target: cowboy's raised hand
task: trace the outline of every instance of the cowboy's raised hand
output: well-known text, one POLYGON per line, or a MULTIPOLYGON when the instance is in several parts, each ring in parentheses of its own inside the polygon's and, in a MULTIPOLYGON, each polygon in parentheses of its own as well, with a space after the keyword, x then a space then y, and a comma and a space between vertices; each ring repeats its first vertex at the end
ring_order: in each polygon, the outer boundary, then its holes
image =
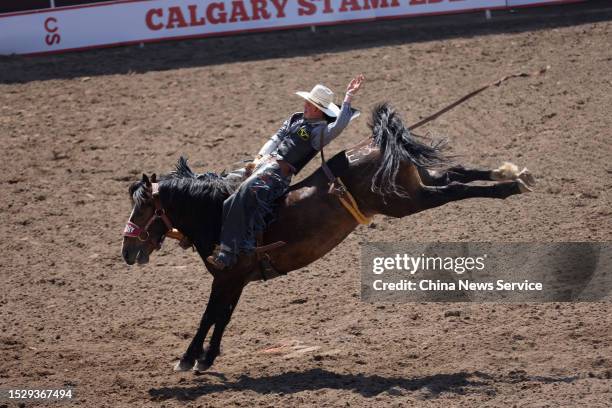
POLYGON ((347 93, 353 95, 360 89, 362 85, 365 80, 365 78, 363 74, 359 74, 358 76, 351 80, 351 81, 347 87, 347 93))

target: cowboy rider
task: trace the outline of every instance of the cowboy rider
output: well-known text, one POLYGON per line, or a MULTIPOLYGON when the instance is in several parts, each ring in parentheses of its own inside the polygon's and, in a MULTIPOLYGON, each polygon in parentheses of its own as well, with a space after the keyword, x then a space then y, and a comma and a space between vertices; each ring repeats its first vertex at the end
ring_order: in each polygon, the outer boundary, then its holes
POLYGON ((240 252, 252 252, 255 248, 255 234, 264 230, 265 226, 264 218, 271 213, 273 202, 287 192, 293 175, 297 174, 321 149, 335 138, 346 128, 353 116, 351 105, 352 98, 361 87, 365 79, 363 75, 359 75, 350 81, 341 108, 334 103, 334 94, 328 87, 318 84, 309 92, 295 92, 304 99, 304 111, 296 113, 284 122, 279 131, 266 142, 255 159, 253 172, 233 194, 224 201, 220 250, 217 256, 210 256, 206 259, 215 269, 222 270, 235 264, 240 252))

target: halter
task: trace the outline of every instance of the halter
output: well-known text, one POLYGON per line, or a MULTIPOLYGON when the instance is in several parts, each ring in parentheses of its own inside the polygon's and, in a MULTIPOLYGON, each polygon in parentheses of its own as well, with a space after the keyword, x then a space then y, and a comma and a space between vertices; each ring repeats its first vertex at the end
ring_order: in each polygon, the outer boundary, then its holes
MULTIPOLYGON (((161 219, 169 230, 166 232, 174 230, 172 224, 161 204, 159 196, 159 183, 151 183, 152 192, 152 196, 155 208, 153 215, 149 219, 143 228, 130 221, 127 222, 123 233, 124 237, 138 238, 142 242, 147 242, 150 238, 149 228, 157 219, 161 219)), ((163 235, 162 238, 156 245, 156 249, 160 249, 163 241, 163 235)))

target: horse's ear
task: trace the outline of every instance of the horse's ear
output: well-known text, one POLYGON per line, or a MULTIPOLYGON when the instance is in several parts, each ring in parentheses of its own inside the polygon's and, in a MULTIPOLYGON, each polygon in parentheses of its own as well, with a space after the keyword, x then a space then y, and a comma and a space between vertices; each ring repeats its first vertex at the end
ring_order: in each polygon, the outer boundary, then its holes
POLYGON ((143 173, 142 178, 142 182, 145 183, 146 186, 150 186, 151 184, 151 183, 147 175, 143 173))
POLYGON ((157 178, 156 173, 153 173, 151 176, 151 182, 153 183, 157 183, 157 178))

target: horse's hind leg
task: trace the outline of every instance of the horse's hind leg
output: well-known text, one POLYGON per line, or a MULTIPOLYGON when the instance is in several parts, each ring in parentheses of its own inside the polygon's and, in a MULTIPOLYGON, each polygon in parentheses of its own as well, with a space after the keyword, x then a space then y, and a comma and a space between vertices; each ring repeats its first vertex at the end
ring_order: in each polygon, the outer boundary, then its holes
POLYGON ((478 186, 454 182, 444 186, 423 186, 419 191, 416 201, 420 211, 440 206, 449 202, 472 198, 489 198, 504 199, 512 195, 529 192, 531 191, 526 184, 519 180, 498 183, 486 186, 478 186))
POLYGON ((478 169, 471 169, 460 166, 455 166, 443 171, 431 170, 423 168, 419 168, 419 176, 424 184, 432 186, 443 186, 453 182, 467 183, 478 180, 492 180, 491 177, 492 170, 478 169))
POLYGON ((424 168, 419 168, 419 175, 424 184, 434 186, 441 186, 446 185, 452 182, 467 183, 474 181, 507 181, 519 179, 529 186, 534 186, 535 180, 527 168, 520 171, 517 166, 509 162, 505 162, 499 167, 493 170, 487 169, 467 168, 460 165, 452 167, 444 171, 429 170, 424 168))

